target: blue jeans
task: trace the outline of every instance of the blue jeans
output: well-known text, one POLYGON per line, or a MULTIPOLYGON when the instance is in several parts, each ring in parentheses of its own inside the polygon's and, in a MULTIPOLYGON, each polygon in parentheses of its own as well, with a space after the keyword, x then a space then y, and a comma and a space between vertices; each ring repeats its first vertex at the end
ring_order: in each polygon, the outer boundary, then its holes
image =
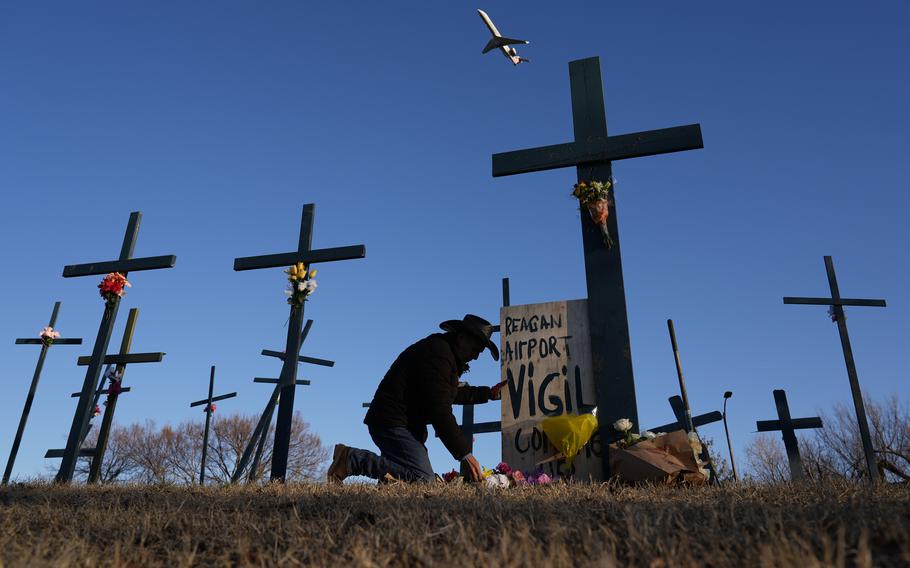
POLYGON ((381 456, 367 450, 350 448, 348 459, 349 474, 381 479, 387 473, 398 479, 411 482, 431 482, 436 479, 424 444, 417 440, 411 432, 404 427, 382 428, 369 427, 369 432, 374 442, 381 452, 381 456))

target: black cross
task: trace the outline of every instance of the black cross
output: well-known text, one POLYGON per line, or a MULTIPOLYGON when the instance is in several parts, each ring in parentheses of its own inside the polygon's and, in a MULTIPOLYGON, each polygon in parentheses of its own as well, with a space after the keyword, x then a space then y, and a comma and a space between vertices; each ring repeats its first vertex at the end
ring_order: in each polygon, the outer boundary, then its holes
MULTIPOLYGON (((106 302, 92 354, 88 359, 86 374, 63 455, 62 463, 56 477, 56 482, 67 482, 71 481, 76 465, 77 454, 90 422, 93 395, 97 384, 119 307, 121 298, 117 297, 111 302, 106 302)), ((142 213, 137 211, 131 213, 118 260, 66 266, 62 272, 65 278, 107 274, 113 272, 119 272, 125 276, 130 272, 169 268, 175 267, 176 257, 172 255, 138 258, 131 258, 136 244, 142 213)))
POLYGON ((791 481, 803 482, 806 478, 802 465, 797 439, 794 430, 799 429, 822 428, 822 420, 818 417, 800 418, 792 419, 790 413, 785 391, 781 389, 773 392, 779 420, 756 421, 757 432, 781 431, 789 463, 791 475, 791 481))
MULTIPOLYGON (((280 401, 285 391, 286 383, 280 378, 271 378, 255 377, 253 383, 274 384, 274 389, 256 426, 232 475, 232 482, 239 481, 251 457, 253 461, 250 467, 248 481, 254 481, 262 455, 266 437, 274 414, 275 407, 280 401), (255 457, 252 456, 255 448, 255 457)), ((334 362, 328 360, 298 356, 298 361, 330 367, 334 366, 334 362)), ((300 334, 297 353, 304 343, 313 324, 313 320, 309 319, 300 334)), ((283 353, 266 350, 262 350, 262 355, 280 358, 284 363, 282 373, 284 375, 288 360, 283 353)), ((290 391, 294 392, 296 386, 306 386, 311 384, 310 380, 296 379, 296 363, 293 377, 294 381, 290 387, 290 391)), ((275 451, 273 444, 273 472, 274 468, 275 451)), ((285 453, 285 463, 284 470, 286 471, 287 456, 285 453)), ((277 424, 276 426, 276 445, 277 443, 277 424)), ((279 405, 279 419, 281 417, 279 405)), ((288 443, 286 451, 290 448, 288 443)), ((283 475, 280 479, 284 481, 283 475)))
MULTIPOLYGON (((108 394, 104 409, 96 447, 91 449, 90 454, 80 449, 80 455, 88 455, 92 457, 88 479, 88 483, 97 483, 100 479, 102 465, 107 446, 119 395, 125 392, 130 392, 131 388, 121 388, 127 365, 146 363, 157 363, 163 360, 165 353, 161 352, 137 353, 130 353, 131 345, 139 312, 138 308, 130 308, 119 352, 115 354, 106 355, 103 360, 103 365, 116 365, 115 373, 119 378, 117 387, 114 386, 114 378, 109 381, 107 389, 103 388, 106 376, 101 376, 100 383, 94 393, 93 406, 98 405, 101 395, 108 394)), ((47 451, 45 458, 65 456, 65 450, 52 450, 47 451)), ((77 359, 77 366, 88 366, 91 362, 91 357, 83 356, 77 359)), ((70 394, 74 398, 82 396, 80 392, 70 394)), ((84 437, 89 432, 87 428, 84 437)))
POLYGON ((190 408, 202 405, 206 405, 204 409, 206 416, 205 422, 199 483, 200 485, 204 484, 205 471, 207 460, 207 455, 211 416, 213 411, 212 406, 214 402, 231 398, 238 396, 236 391, 223 395, 213 396, 215 373, 215 366, 212 365, 210 371, 210 377, 208 393, 208 398, 190 403, 190 408))
MULTIPOLYGON (((280 389, 280 397, 273 449, 271 480, 285 481, 292 423, 297 367, 297 362, 294 357, 298 355, 301 347, 301 332, 304 310, 302 306, 291 305, 285 353, 294 355, 283 359, 283 365, 280 377, 280 384, 276 385, 276 392, 280 389)), ((312 250, 312 236, 315 212, 315 204, 305 204, 303 210, 297 250, 292 252, 251 257, 235 258, 233 270, 238 271, 289 266, 302 262, 306 264, 364 258, 366 248, 362 245, 312 250)))
MULTIPOLYGON (((20 338, 15 340, 15 344, 41 345, 42 347, 27 396, 10 454, 3 476, 2 484, 8 484, 16 458, 38 384, 49 345, 42 338, 20 338)), ((82 343, 82 338, 60 338, 53 340, 53 344, 62 345, 78 345, 82 343)), ((48 326, 52 328, 55 326, 61 302, 57 301, 54 306, 48 326)))
POLYGON ((854 359, 848 334, 843 306, 887 307, 885 300, 871 299, 851 299, 841 298, 836 278, 832 257, 825 255, 824 260, 831 294, 831 298, 783 297, 784 304, 822 305, 832 306, 833 312, 832 318, 837 323, 846 365, 867 466, 869 482, 874 485, 878 480, 878 469, 867 420, 854 359))
MULTIPOLYGON (((670 432, 682 429, 688 431, 686 424, 686 416, 684 404, 681 397, 678 394, 668 398, 670 405, 677 420, 674 422, 648 429, 653 433, 665 432, 670 432)), ((723 420, 723 414, 717 410, 692 417, 692 423, 695 428, 723 420)))
MULTIPOLYGON (((599 58, 595 57, 569 62, 569 68, 575 141, 567 143, 492 155, 492 172, 495 177, 575 166, 578 181, 608 181, 612 175, 611 161, 703 148, 702 136, 699 124, 613 136, 608 136, 599 58)), ((608 218, 608 230, 614 241, 612 248, 605 247, 600 230, 585 213, 581 215, 581 222, 588 296, 587 303, 591 339, 594 382, 596 387, 601 439, 606 440, 612 436, 611 424, 623 416, 638 424, 637 410, 616 211, 614 205, 608 218)), ((609 471, 608 451, 602 455, 605 476, 609 471)))

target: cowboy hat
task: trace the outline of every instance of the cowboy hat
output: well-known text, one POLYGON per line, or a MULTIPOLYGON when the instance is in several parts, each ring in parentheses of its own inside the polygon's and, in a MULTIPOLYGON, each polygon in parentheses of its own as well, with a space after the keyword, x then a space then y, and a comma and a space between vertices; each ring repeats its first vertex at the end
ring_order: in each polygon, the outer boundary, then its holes
POLYGON ((455 332, 462 331, 472 335, 482 341, 486 348, 490 350, 492 356, 497 362, 499 359, 499 352, 498 348, 490 339, 493 329, 492 323, 478 316, 471 314, 466 314, 462 320, 448 320, 443 322, 438 326, 443 330, 449 332, 455 332))

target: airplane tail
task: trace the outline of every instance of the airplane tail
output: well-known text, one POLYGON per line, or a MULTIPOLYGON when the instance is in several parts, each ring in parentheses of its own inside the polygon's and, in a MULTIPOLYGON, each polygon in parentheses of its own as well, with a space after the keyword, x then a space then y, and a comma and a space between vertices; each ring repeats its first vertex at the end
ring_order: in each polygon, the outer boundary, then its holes
POLYGON ((497 36, 490 39, 490 40, 486 45, 482 52, 484 54, 495 49, 514 44, 528 44, 529 42, 525 40, 507 38, 505 37, 497 36))

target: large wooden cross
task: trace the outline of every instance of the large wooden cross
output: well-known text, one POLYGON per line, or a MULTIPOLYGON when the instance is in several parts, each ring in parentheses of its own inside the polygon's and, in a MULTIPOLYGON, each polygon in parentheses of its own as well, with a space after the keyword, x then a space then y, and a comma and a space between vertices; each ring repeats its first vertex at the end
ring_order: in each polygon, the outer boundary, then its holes
MULTIPOLYGON (((496 154, 492 155, 492 174, 496 177, 567 167, 576 167, 578 181, 606 181, 612 177, 611 161, 703 148, 702 136, 699 124, 613 136, 608 135, 599 59, 595 57, 570 62, 569 66, 574 134, 574 142, 496 154)), ((581 222, 588 296, 587 300, 593 369, 599 411, 601 440, 612 438, 611 423, 620 418, 629 418, 637 427, 638 421, 616 210, 615 205, 611 208, 607 223, 614 242, 611 248, 605 246, 601 231, 586 214, 581 214, 581 222)), ((603 451, 604 473, 609 472, 609 454, 603 451)))
MULTIPOLYGON (((653 433, 665 432, 670 432, 681 429, 688 431, 686 414, 684 402, 679 395, 670 396, 668 401, 677 421, 649 429, 653 433)), ((691 417, 692 425, 695 428, 723 420, 722 412, 716 411, 706 413, 691 417)))
POLYGON ((871 438, 851 345, 848 334, 843 306, 887 307, 885 300, 877 299, 849 299, 841 297, 831 256, 825 256, 824 260, 831 294, 831 298, 789 297, 783 297, 784 304, 821 305, 827 305, 832 307, 832 318, 837 324, 845 361, 867 467, 869 483, 875 485, 878 480, 878 469, 874 449, 871 438))
POLYGON ((791 475, 791 481, 802 482, 806 480, 799 451, 798 443, 795 433, 796 429, 822 428, 822 420, 818 417, 798 418, 792 419, 784 389, 773 390, 774 397, 779 420, 756 421, 757 432, 781 431, 788 459, 791 475))
MULTIPOLYGON (((303 324, 304 308, 291 303, 285 353, 294 355, 284 358, 279 387, 281 389, 272 459, 271 480, 285 481, 292 423, 297 367, 297 359, 301 345, 301 329, 303 324)), ((360 245, 312 250, 312 236, 315 212, 315 204, 305 204, 303 209, 297 250, 292 252, 240 258, 234 260, 234 270, 239 271, 290 266, 302 262, 308 265, 316 263, 364 258, 366 253, 365 247, 360 245)))
MULTIPOLYGON (((27 421, 41 374, 48 349, 50 345, 41 338, 17 338, 15 344, 40 345, 42 346, 27 396, 8 461, 2 479, 2 484, 7 485, 10 478, 27 421)), ((82 343, 82 338, 58 338, 53 340, 53 345, 78 345, 82 343)), ((57 301, 54 306, 48 327, 53 328, 56 324, 61 302, 57 301)))
MULTIPOLYGON (((106 302, 92 354, 88 359, 87 370, 60 467, 55 481, 67 483, 71 480, 75 469, 78 452, 89 424, 92 410, 92 401, 119 308, 120 298, 116 297, 112 302, 106 302)), ((117 260, 65 266, 63 272, 64 278, 98 275, 119 272, 125 276, 130 272, 170 268, 175 266, 176 256, 172 255, 138 258, 132 258, 138 234, 142 213, 137 211, 131 213, 119 256, 117 260)))
POLYGON ((210 378, 207 398, 190 403, 190 408, 205 405, 204 411, 206 415, 202 451, 199 484, 204 484, 210 426, 211 416, 214 411, 213 402, 232 398, 237 396, 237 392, 233 392, 223 395, 213 396, 215 375, 215 366, 212 365, 210 371, 210 378))

